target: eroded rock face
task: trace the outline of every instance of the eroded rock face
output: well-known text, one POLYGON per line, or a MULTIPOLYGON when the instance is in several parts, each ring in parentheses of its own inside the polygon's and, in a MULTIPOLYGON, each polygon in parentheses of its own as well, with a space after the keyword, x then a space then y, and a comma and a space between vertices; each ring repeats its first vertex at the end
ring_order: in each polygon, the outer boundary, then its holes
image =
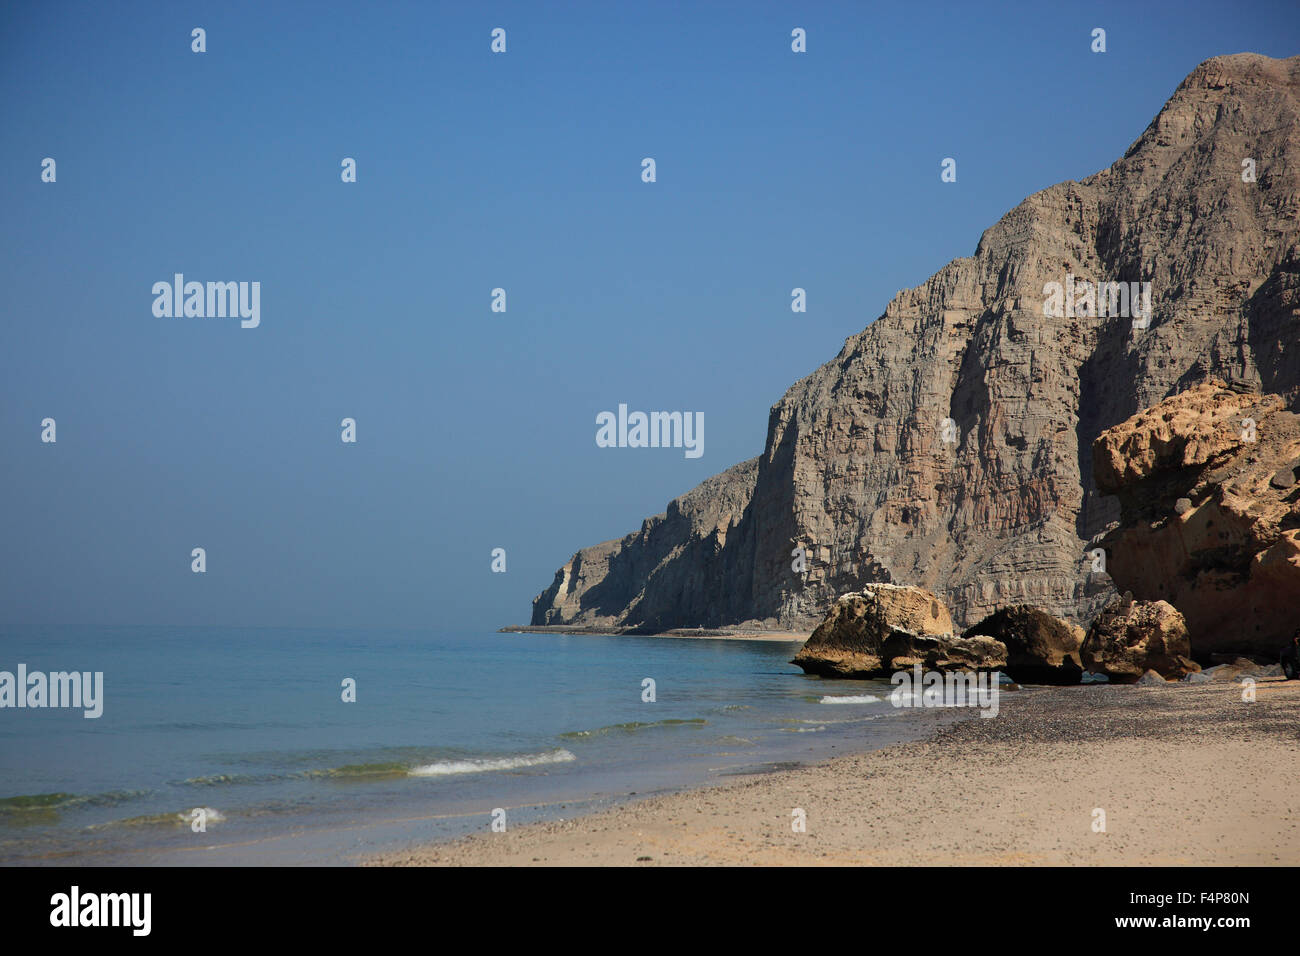
POLYGON ((1020 683, 1065 685, 1079 683, 1082 675, 1080 648, 1084 634, 1081 628, 1036 608, 1025 605, 1017 605, 998 611, 967 631, 962 637, 970 638, 983 634, 1002 643, 1007 651, 1006 672, 1011 679, 1020 683))
POLYGON ((890 671, 892 657, 954 654, 977 653, 980 646, 958 647, 951 644, 953 627, 949 612, 934 594, 923 588, 873 583, 859 592, 847 594, 839 598, 793 660, 808 673, 841 677, 870 677, 890 671))
POLYGON ((1201 669, 1191 658, 1188 631, 1184 618, 1174 606, 1165 601, 1137 601, 1126 595, 1116 599, 1101 612, 1088 630, 1082 649, 1083 663, 1092 671, 1106 674, 1112 682, 1133 683, 1152 671, 1165 680, 1178 680, 1201 669))
MULTIPOLYGON (((1093 482, 1092 441, 1101 432, 1184 387, 1216 375, 1294 399, 1300 386, 1300 137, 1300 57, 1281 60, 1243 53, 1209 60, 1189 75, 1121 160, 1083 181, 1061 183, 1032 195, 985 232, 971 257, 954 260, 917 288, 899 293, 877 320, 847 340, 838 356, 792 387, 770 410, 766 446, 758 458, 702 485, 630 536, 578 552, 534 603, 533 623, 688 626, 768 621, 792 628, 813 628, 837 596, 874 581, 919 583, 940 596, 963 628, 1010 604, 1029 604, 1076 623, 1086 623, 1115 593, 1112 583, 1085 552, 1091 539, 1120 517, 1117 500, 1100 496, 1093 482), (1131 318, 1044 314, 1047 283, 1150 281, 1150 325, 1138 329, 1131 318), (808 550, 807 574, 792 571, 793 546, 808 550), (1258 181, 1241 182, 1241 158, 1256 159, 1258 181)), ((1266 577, 1290 559, 1285 541, 1256 573, 1266 577)))
MULTIPOLYGON (((1274 659, 1296 628, 1297 603, 1300 599, 1300 488, 1293 483, 1300 465, 1300 416, 1285 409, 1282 396, 1246 393, 1218 380, 1189 389, 1102 433, 1094 443, 1094 464, 1098 488, 1117 497, 1121 507, 1121 524, 1100 539, 1112 580, 1140 600, 1169 602, 1181 612, 1190 635, 1190 655, 1206 664, 1212 655, 1242 654, 1274 659)), ((1299 335, 1291 346, 1300 352, 1299 335)))

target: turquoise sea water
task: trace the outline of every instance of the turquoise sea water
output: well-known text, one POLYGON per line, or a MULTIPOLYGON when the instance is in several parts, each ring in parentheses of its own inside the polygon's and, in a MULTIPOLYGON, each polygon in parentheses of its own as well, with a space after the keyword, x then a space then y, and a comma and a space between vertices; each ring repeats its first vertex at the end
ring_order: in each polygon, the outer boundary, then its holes
POLYGON ((619 799, 884 745, 919 733, 914 713, 888 704, 889 684, 809 678, 788 662, 798 644, 669 638, 267 629, 104 629, 95 632, 0 634, 0 671, 103 671, 103 715, 89 720, 78 710, 0 708, 0 863, 171 864, 350 863, 364 854, 491 828, 493 810, 503 808, 508 827, 541 818, 566 817, 619 799), (198 807, 207 811, 207 832, 195 832, 189 823, 198 807), (356 702, 342 701, 343 679, 356 680, 356 702), (655 702, 642 701, 644 678, 655 680, 655 702))

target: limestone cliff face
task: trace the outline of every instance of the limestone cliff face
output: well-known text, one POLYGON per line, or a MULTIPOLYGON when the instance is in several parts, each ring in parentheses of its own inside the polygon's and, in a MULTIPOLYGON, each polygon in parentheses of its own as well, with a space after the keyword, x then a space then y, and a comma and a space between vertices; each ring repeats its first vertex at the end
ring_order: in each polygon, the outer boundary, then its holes
POLYGON ((1210 59, 1190 74, 1123 158, 1099 174, 1034 193, 983 234, 973 256, 952 261, 918 288, 902 292, 831 361, 797 384, 771 409, 764 453, 704 483, 630 536, 578 552, 534 603, 533 623, 668 626, 713 625, 756 621, 810 629, 836 597, 874 580, 926 586, 948 605, 959 628, 972 625, 1002 605, 1026 603, 1083 623, 1115 593, 1107 575, 1093 572, 1086 544, 1119 516, 1116 500, 1099 497, 1092 478, 1091 443, 1102 430, 1208 376, 1244 379, 1293 403, 1300 394, 1300 56, 1284 60, 1241 54, 1210 59), (1140 329, 1129 316, 1045 315, 1046 283, 1069 284, 1067 276, 1092 282, 1150 283, 1150 325, 1140 329), (807 548, 809 570, 793 572, 791 550, 807 548), (1254 159, 1256 182, 1242 182, 1243 159, 1254 159))

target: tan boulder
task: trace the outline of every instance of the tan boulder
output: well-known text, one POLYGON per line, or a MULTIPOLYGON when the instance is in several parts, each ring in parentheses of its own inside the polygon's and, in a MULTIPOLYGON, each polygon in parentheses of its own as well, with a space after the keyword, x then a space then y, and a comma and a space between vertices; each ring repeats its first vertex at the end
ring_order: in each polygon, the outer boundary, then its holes
POLYGON ((1079 652, 1083 636, 1082 629, 1030 605, 1015 605, 995 612, 967 631, 962 637, 971 638, 977 635, 985 635, 1002 643, 1007 651, 1006 672, 1014 682, 1035 684, 1078 684, 1083 674, 1079 652))
POLYGON ((792 661, 808 673, 842 677, 866 677, 889 671, 891 662, 886 659, 885 643, 893 638, 888 651, 889 658, 933 655, 936 660, 943 655, 976 653, 976 644, 963 648, 952 646, 941 652, 937 643, 917 642, 918 638, 953 639, 953 623, 948 610, 931 591, 917 587, 875 583, 836 599, 824 619, 792 661))
POLYGON ((1116 599, 1101 612, 1088 630, 1081 652, 1084 664, 1093 672, 1106 674, 1112 682, 1133 683, 1151 670, 1166 680, 1180 679, 1201 669, 1191 658, 1187 626, 1181 613, 1166 601, 1134 601, 1129 594, 1116 599))

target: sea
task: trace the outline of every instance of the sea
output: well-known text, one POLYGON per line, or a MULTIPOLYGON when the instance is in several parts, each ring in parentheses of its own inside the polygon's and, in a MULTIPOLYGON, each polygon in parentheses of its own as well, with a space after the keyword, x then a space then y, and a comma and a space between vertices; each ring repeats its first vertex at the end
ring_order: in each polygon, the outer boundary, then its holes
POLYGON ((352 865, 374 854, 542 820, 566 819, 623 801, 806 764, 916 738, 934 728, 913 710, 892 706, 888 682, 817 679, 789 663, 799 643, 723 639, 396 630, 135 628, 0 633, 0 670, 103 672, 102 715, 88 719, 81 709, 0 708, 0 865, 352 865))

